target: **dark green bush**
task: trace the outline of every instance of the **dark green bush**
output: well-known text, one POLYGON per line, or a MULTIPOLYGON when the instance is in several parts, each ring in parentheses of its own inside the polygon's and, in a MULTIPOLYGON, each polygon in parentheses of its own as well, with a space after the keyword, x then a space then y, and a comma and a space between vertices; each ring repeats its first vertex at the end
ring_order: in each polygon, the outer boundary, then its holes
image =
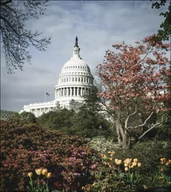
POLYGON ((126 150, 126 151, 119 149, 115 151, 118 158, 138 158, 142 163, 142 174, 149 175, 154 174, 156 170, 160 160, 160 158, 164 157, 168 159, 170 159, 171 155, 171 143, 168 141, 164 141, 150 140, 152 141, 147 140, 147 141, 142 142, 134 145, 132 149, 126 150))

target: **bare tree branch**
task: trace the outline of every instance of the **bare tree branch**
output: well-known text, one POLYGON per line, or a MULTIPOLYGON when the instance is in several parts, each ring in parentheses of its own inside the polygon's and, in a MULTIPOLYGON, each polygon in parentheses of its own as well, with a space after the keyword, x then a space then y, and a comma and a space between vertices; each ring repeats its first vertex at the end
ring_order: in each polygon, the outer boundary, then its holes
POLYGON ((0 6, 5 5, 12 2, 12 0, 3 1, 1 0, 0 2, 0 6))
POLYGON ((128 116, 125 121, 125 128, 127 131, 128 127, 127 129, 129 118, 137 113, 138 109, 137 111, 137 104, 135 104, 135 108, 134 112, 129 115, 128 116))
POLYGON ((46 7, 47 0, 33 0, 11 1, 4 1, 0 0, 0 30, 2 42, 2 49, 5 55, 6 66, 8 73, 13 73, 14 69, 18 69, 22 70, 24 65, 27 61, 29 64, 31 60, 31 56, 28 50, 30 45, 36 48, 41 51, 44 51, 51 42, 50 38, 41 37, 42 33, 38 31, 34 32, 26 28, 26 22, 30 19, 38 19, 40 14, 41 16, 46 7))
POLYGON ((155 127, 161 123, 157 123, 153 125, 151 126, 153 127, 151 127, 147 130, 139 137, 138 136, 138 140, 139 140, 151 130, 155 127))
POLYGON ((146 125, 147 122, 151 117, 154 113, 155 112, 151 112, 150 114, 145 120, 142 124, 134 127, 128 127, 132 129, 138 129, 136 128, 143 127, 145 125, 146 125))

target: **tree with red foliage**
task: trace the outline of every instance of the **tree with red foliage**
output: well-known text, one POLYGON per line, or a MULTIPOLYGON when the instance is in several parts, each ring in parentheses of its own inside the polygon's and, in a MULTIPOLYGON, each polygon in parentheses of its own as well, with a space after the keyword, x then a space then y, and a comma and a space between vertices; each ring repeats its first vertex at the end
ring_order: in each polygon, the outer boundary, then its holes
MULTIPOLYGON (((169 65, 170 62, 165 53, 169 50, 169 44, 165 44, 156 36, 154 35, 143 39, 141 42, 136 42, 136 46, 126 45, 125 43, 112 45, 113 47, 119 51, 113 52, 107 49, 106 53, 104 63, 97 66, 98 73, 103 89, 99 94, 105 100, 104 104, 106 108, 112 115, 116 129, 118 141, 124 149, 130 148, 131 137, 131 133, 136 130, 141 129, 147 124, 152 117, 154 113, 157 113, 162 110, 170 110, 163 104, 169 100, 171 95, 169 90, 168 77, 171 76, 171 71, 169 65), (146 112, 146 117, 142 121, 142 113, 146 112)), ((138 139, 140 139, 148 132, 159 125, 159 121, 148 125, 148 129, 141 134, 138 139)))

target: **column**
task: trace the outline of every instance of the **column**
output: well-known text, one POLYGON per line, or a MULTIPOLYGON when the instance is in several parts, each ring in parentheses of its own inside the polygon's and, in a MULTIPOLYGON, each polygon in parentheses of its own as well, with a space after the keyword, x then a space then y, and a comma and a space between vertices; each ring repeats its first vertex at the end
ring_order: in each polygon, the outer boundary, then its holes
POLYGON ((73 96, 75 96, 75 87, 73 87, 73 96))
POLYGON ((81 96, 81 87, 79 87, 79 96, 81 96))
POLYGON ((66 96, 68 96, 68 87, 66 87, 66 96))
POLYGON ((63 96, 63 88, 61 88, 61 96, 63 96))
POLYGON ((72 95, 71 94, 71 88, 69 86, 68 91, 68 96, 72 95))
POLYGON ((71 96, 73 96, 73 87, 71 87, 71 96))
POLYGON ((79 87, 77 87, 77 96, 79 96, 79 87))
POLYGON ((72 87, 72 96, 74 96, 74 87, 72 87))

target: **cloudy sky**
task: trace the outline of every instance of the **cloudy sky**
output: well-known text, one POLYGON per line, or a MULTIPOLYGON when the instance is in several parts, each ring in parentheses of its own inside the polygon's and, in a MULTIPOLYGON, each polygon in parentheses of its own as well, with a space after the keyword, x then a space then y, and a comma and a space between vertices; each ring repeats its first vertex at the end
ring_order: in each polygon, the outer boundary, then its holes
POLYGON ((26 63, 24 67, 24 71, 17 70, 14 74, 7 74, 3 54, 1 58, 1 109, 16 111, 20 111, 23 107, 23 105, 39 102, 44 102, 44 97, 46 91, 51 95, 46 100, 54 100, 54 86, 56 85, 58 76, 60 74, 62 67, 72 56, 72 51, 76 36, 78 36, 78 42, 81 49, 80 55, 87 63, 90 67, 92 74, 95 74, 96 66, 102 62, 105 54, 105 50, 110 49, 112 50, 112 44, 125 42, 130 44, 147 36, 156 33, 163 18, 159 16, 160 10, 151 9, 151 0, 148 1, 50 1, 44 16, 41 16, 39 20, 34 20, 29 22, 28 27, 42 31, 44 36, 50 36, 52 39, 52 43, 47 48, 46 52, 40 52, 34 48, 30 48, 30 52, 32 56, 32 66, 26 63))

